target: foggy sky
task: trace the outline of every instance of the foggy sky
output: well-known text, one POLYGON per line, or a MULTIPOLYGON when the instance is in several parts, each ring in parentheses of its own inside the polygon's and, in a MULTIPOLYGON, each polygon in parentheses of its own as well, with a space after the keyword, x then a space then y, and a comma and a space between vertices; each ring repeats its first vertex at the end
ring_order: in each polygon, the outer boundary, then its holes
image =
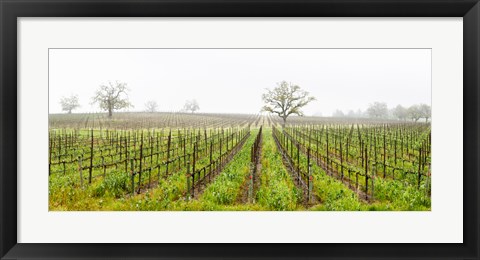
POLYGON ((99 107, 90 104, 91 98, 99 85, 117 81, 126 82, 130 90, 129 97, 134 106, 128 111, 144 111, 146 101, 153 100, 158 103, 160 111, 179 111, 187 99, 196 99, 201 107, 199 112, 234 113, 258 113, 263 105, 261 97, 266 88, 274 88, 277 82, 284 80, 298 85, 309 92, 318 99, 302 109, 306 115, 321 113, 325 116, 329 116, 337 109, 343 110, 346 114, 349 110, 366 109, 370 103, 377 101, 386 102, 390 109, 400 103, 404 106, 420 103, 431 104, 431 49, 49 49, 49 113, 61 113, 60 97, 75 94, 79 96, 81 107, 73 112, 100 112, 99 107))

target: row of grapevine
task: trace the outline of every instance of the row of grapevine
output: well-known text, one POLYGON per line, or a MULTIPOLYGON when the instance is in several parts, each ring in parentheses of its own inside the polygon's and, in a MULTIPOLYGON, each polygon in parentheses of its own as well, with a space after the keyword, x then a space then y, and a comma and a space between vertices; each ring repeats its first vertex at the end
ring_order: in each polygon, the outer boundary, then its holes
MULTIPOLYGON (((219 155, 215 159, 213 154, 214 148, 214 144, 212 141, 210 144, 209 156, 209 160, 207 164, 200 168, 199 169, 197 165, 197 160, 195 156, 193 156, 192 168, 190 170, 190 162, 187 162, 187 199, 193 198, 197 195, 203 190, 204 186, 200 185, 203 184, 210 183, 216 174, 220 173, 222 170, 233 158, 242 148, 250 134, 250 130, 246 131, 240 131, 237 140, 233 146, 233 142, 229 150, 228 145, 227 146, 227 150, 223 152, 221 143, 223 139, 220 139, 219 151, 219 155)), ((199 150, 198 146, 195 142, 194 149, 194 154, 199 150)))
POLYGON ((249 176, 248 177, 248 200, 253 203, 254 194, 255 190, 258 190, 259 182, 259 175, 261 163, 262 144, 263 136, 262 131, 262 127, 260 127, 259 131, 255 139, 253 146, 251 147, 250 160, 252 166, 251 167, 252 169, 249 176))
POLYGON ((375 179, 379 177, 389 180, 400 180, 404 183, 415 185, 419 188, 422 183, 430 193, 430 128, 425 125, 374 125, 358 125, 354 126, 336 125, 290 126, 284 129, 284 134, 287 138, 297 141, 299 145, 299 149, 306 153, 313 151, 313 157, 316 163, 324 169, 326 173, 341 180, 367 200, 372 199, 374 195, 375 179))
POLYGON ((138 194, 144 186, 150 187, 153 183, 180 171, 185 171, 188 163, 195 169, 201 168, 207 158, 215 162, 219 158, 225 158, 225 154, 233 151, 249 132, 249 127, 242 128, 212 129, 179 129, 175 131, 169 130, 168 134, 162 131, 146 131, 142 130, 120 131, 80 130, 70 130, 52 131, 50 135, 49 168, 49 174, 63 174, 77 172, 80 176, 80 185, 83 186, 84 178, 84 171, 88 171, 88 183, 92 183, 92 179, 100 176, 105 177, 108 172, 119 171, 129 173, 132 180, 132 192, 135 181, 138 194))
POLYGON ((287 167, 292 174, 296 184, 304 191, 304 197, 306 201, 310 203, 314 200, 313 191, 313 185, 310 159, 311 159, 310 153, 310 149, 308 147, 307 155, 307 159, 306 163, 301 163, 300 156, 301 151, 301 147, 299 143, 290 136, 286 134, 281 130, 278 129, 274 126, 272 126, 272 133, 276 144, 279 151, 281 152, 287 167))

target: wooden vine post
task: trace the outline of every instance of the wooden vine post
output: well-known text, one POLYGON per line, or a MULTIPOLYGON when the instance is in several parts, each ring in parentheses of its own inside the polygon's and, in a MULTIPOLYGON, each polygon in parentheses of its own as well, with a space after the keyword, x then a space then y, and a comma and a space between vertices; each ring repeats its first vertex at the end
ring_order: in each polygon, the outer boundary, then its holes
POLYGON ((130 160, 130 165, 131 169, 130 169, 131 185, 131 193, 133 197, 134 195, 134 191, 135 193, 134 186, 134 178, 135 174, 134 169, 134 160, 132 157, 130 160))
POLYGON ((395 138, 394 143, 394 168, 392 172, 392 179, 395 180, 395 171, 397 167, 397 141, 395 138))
POLYGON ((252 163, 251 167, 248 182, 249 182, 248 189, 248 200, 249 202, 253 202, 253 172, 255 168, 252 163))
POLYGON ((188 160, 187 164, 186 179, 187 183, 187 187, 186 200, 189 200, 191 196, 191 192, 190 177, 190 163, 188 160))
POLYGON ((92 178, 93 162, 93 146, 94 142, 93 129, 91 129, 91 139, 90 160, 89 177, 89 184, 91 184, 92 178))
POLYGON ((329 142, 328 133, 328 129, 326 129, 326 163, 327 175, 331 175, 329 169, 329 142))
POLYGON ((192 174, 191 172, 192 178, 192 187, 191 194, 193 198, 195 196, 194 191, 195 182, 196 160, 196 156, 198 148, 197 147, 197 142, 195 142, 194 147, 193 157, 192 174))
POLYGON ((420 188, 421 178, 421 164, 422 152, 422 148, 419 148, 419 155, 418 170, 418 182, 417 186, 418 190, 420 188))
POLYGON ((50 130, 49 132, 49 176, 51 173, 51 168, 53 147, 52 146, 53 140, 50 135, 51 135, 50 130))
POLYGON ((168 176, 168 172, 170 159, 170 155, 171 139, 171 128, 170 130, 167 143, 167 156, 166 165, 165 176, 168 176))
POLYGON ((210 142, 209 161, 210 162, 209 165, 209 181, 211 181, 212 171, 213 154, 213 139, 212 142, 210 142))
POLYGON ((102 159, 102 163, 100 164, 102 164, 103 172, 103 178, 107 177, 106 176, 106 170, 105 159, 103 155, 101 158, 102 159))
POLYGON ((312 194, 313 182, 311 172, 311 167, 312 165, 310 161, 310 155, 311 151, 310 147, 308 147, 307 154, 307 165, 308 169, 307 176, 307 180, 308 192, 307 196, 309 204, 312 200, 312 194))
POLYGON ((63 175, 67 174, 66 173, 66 163, 65 159, 62 160, 63 168, 63 175))
POLYGON ((339 144, 340 142, 340 159, 341 175, 341 180, 343 183, 344 179, 344 171, 343 160, 343 156, 342 143, 340 140, 339 144))
POLYGON ((79 155, 78 160, 79 165, 78 167, 79 171, 80 179, 81 188, 83 188, 83 180, 82 169, 83 171, 82 164, 82 157, 80 156, 79 155))
POLYGON ((368 201, 368 158, 367 147, 365 147, 365 197, 368 201))
POLYGON ((143 130, 142 130, 140 143, 140 147, 139 170, 138 174, 139 176, 138 185, 138 189, 137 193, 140 194, 141 190, 142 175, 143 159, 143 130))
POLYGON ((383 142, 383 151, 384 149, 383 153, 384 157, 383 155, 383 170, 384 172, 383 177, 385 180, 386 176, 386 159, 387 155, 386 150, 386 129, 384 124, 383 142))
POLYGON ((300 150, 299 143, 296 143, 297 153, 297 184, 298 182, 300 185, 300 180, 301 176, 300 175, 300 150))

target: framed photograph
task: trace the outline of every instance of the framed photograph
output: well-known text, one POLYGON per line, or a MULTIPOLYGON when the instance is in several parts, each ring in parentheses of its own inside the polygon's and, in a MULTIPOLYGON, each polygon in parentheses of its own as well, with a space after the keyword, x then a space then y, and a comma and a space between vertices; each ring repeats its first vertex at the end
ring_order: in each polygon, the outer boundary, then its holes
POLYGON ((1 1, 1 161, 1 234, 0 255, 2 259, 99 258, 210 258, 421 259, 479 259, 478 101, 479 97, 479 1, 303 1, 280 0, 252 2, 222 1, 38 1, 1 1))

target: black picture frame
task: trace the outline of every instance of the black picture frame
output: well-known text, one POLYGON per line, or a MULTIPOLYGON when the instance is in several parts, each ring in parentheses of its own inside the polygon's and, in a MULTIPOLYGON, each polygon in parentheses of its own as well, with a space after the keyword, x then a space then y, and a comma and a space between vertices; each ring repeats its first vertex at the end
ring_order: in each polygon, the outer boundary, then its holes
POLYGON ((480 6, 477 0, 373 0, 243 0, 127 0, 117 1, 67 0, 63 1, 45 0, 0 0, 1 32, 0 47, 0 76, 1 80, 0 93, 0 208, 1 213, 0 228, 0 258, 5 259, 70 259, 121 258, 125 259, 160 258, 178 259, 193 258, 234 258, 341 259, 479 259, 479 173, 478 169, 479 125, 478 115, 480 59, 479 45, 480 35, 480 6), (463 96, 464 106, 463 123, 464 170, 463 181, 463 237, 464 243, 460 244, 27 244, 17 243, 17 64, 17 18, 22 17, 154 17, 156 16, 179 17, 463 17, 463 96))

